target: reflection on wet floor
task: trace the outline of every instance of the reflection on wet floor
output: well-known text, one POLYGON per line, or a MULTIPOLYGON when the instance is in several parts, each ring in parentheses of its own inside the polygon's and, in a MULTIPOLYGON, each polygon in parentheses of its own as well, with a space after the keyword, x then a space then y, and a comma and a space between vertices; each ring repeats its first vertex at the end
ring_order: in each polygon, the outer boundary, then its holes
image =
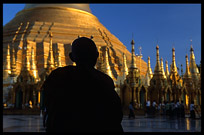
POLYGON ((201 119, 193 119, 187 118, 171 119, 163 117, 149 118, 144 117, 140 116, 141 117, 136 117, 136 119, 128 119, 128 117, 124 117, 122 124, 123 128, 125 132, 201 132, 201 119))
MULTIPOLYGON (((135 119, 130 119, 129 120, 127 116, 124 116, 122 123, 123 128, 125 132, 201 132, 201 119, 180 118, 178 119, 170 119, 165 117, 161 117, 149 118, 142 116, 138 116, 137 115, 135 119)), ((3 115, 3 132, 45 132, 45 130, 43 126, 42 119, 43 118, 38 115, 3 115)))

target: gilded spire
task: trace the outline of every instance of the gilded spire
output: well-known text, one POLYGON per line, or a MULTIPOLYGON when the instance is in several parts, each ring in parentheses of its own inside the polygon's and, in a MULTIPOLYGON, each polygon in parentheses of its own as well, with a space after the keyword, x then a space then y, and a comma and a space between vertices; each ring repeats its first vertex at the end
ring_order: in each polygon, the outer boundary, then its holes
POLYGON ((8 43, 6 58, 6 60, 4 68, 4 72, 8 72, 6 73, 11 74, 11 69, 10 56, 10 47, 8 43))
POLYGON ((189 78, 191 74, 190 73, 188 59, 188 55, 186 55, 185 59, 186 57, 186 71, 184 75, 186 78, 189 78))
POLYGON ((177 73, 177 68, 175 58, 175 48, 172 48, 172 60, 171 71, 169 72, 176 73, 177 73))
POLYGON ((49 34, 50 39, 49 50, 49 55, 47 61, 47 68, 55 69, 54 68, 54 60, 52 46, 52 38, 53 36, 51 31, 49 34))
POLYGON ((189 63, 190 72, 193 74, 191 75, 196 74, 194 75, 199 74, 199 71, 196 65, 195 59, 194 50, 191 42, 190 56, 190 65, 189 63))
POLYGON ((11 65, 11 77, 15 77, 16 75, 16 65, 15 54, 14 45, 12 48, 12 52, 11 65))
POLYGON ((161 69, 163 77, 166 79, 166 75, 165 74, 163 62, 163 58, 161 58, 161 69))
POLYGON ((35 58, 34 49, 32 46, 31 51, 31 70, 36 70, 35 58))
POLYGON ((133 39, 132 39, 131 43, 132 47, 132 51, 131 49, 132 55, 130 56, 132 56, 131 60, 131 64, 130 68, 137 68, 136 65, 136 60, 135 56, 136 58, 135 54, 134 45, 135 43, 133 39))
POLYGON ((30 71, 30 58, 28 45, 29 43, 27 39, 26 41, 27 45, 26 49, 25 60, 25 67, 27 71, 30 71))
POLYGON ((126 75, 128 75, 128 70, 126 58, 126 56, 123 52, 123 68, 122 73, 123 71, 123 76, 125 79, 126 75))
POLYGON ((153 75, 150 63, 150 57, 148 55, 148 62, 147 73, 150 79, 154 76, 153 75))
POLYGON ((36 64, 35 63, 35 58, 34 49, 32 46, 31 51, 31 71, 35 79, 38 79, 39 78, 36 64))
POLYGON ((112 72, 109 64, 108 55, 108 49, 106 46, 105 50, 105 54, 104 65, 104 72, 112 78, 113 78, 112 72))
POLYGON ((165 62, 166 66, 166 69, 165 74, 167 78, 169 75, 168 63, 167 59, 165 62))
POLYGON ((160 72, 161 70, 160 65, 159 52, 159 46, 157 44, 156 49, 156 65, 154 70, 154 74, 160 72))

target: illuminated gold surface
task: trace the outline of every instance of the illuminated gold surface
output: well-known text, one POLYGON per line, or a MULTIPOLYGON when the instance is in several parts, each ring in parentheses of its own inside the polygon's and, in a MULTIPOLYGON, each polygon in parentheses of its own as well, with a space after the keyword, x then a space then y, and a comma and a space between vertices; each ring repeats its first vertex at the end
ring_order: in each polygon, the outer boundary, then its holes
POLYGON ((106 46, 105 51, 105 55, 104 62, 103 67, 104 65, 103 70, 103 72, 110 76, 112 78, 114 78, 110 67, 109 63, 108 50, 106 46))
POLYGON ((128 68, 127 63, 126 56, 123 52, 123 76, 124 76, 128 75, 128 68))
POLYGON ((4 66, 3 67, 3 79, 6 80, 7 80, 9 76, 11 73, 11 68, 10 55, 10 47, 8 43, 6 58, 6 61, 4 66))
POLYGON ((184 77, 189 78, 190 77, 190 73, 188 59, 188 55, 186 55, 186 71, 184 75, 184 77))
MULTIPOLYGON (((108 46, 110 49, 111 66, 111 70, 116 70, 113 72, 115 77, 119 76, 121 71, 119 68, 122 63, 123 57, 123 53, 125 53, 127 60, 127 66, 130 67, 131 54, 121 42, 102 25, 94 15, 88 12, 81 10, 72 8, 56 7, 39 7, 35 8, 30 8, 19 12, 14 19, 4 26, 3 39, 4 46, 14 38, 14 42, 15 48, 22 47, 21 39, 25 38, 30 41, 35 42, 34 50, 36 51, 37 60, 37 69, 39 74, 42 74, 43 70, 47 67, 47 62, 49 46, 46 44, 50 41, 48 32, 52 32, 53 34, 52 43, 53 41, 53 49, 59 49, 61 57, 61 65, 63 66, 73 64, 68 55, 70 51, 72 41, 78 37, 78 35, 83 36, 89 37, 93 34, 93 39, 97 46, 108 46), (119 61, 115 60, 119 57, 119 61), (50 16, 47 15, 50 14, 50 16)), ((21 50, 17 50, 17 58, 16 65, 17 69, 17 74, 19 74, 22 66, 22 59, 21 50)), ((145 75, 147 67, 147 63, 141 60, 141 75, 145 75)), ((138 57, 136 57, 136 62, 138 65, 140 61, 138 57)), ((105 51, 103 48, 102 53, 104 57, 105 51)), ((4 51, 4 57, 6 54, 4 51)))
POLYGON ((58 8, 56 7, 67 8, 72 8, 86 11, 87 12, 91 13, 91 11, 89 7, 89 4, 74 4, 72 3, 68 4, 64 4, 66 3, 62 4, 61 3, 59 4, 26 4, 25 8, 23 9, 27 9, 39 7, 51 7, 58 8))
POLYGON ((150 57, 148 55, 148 64, 147 73, 149 78, 151 79, 153 76, 153 75, 150 62, 150 57))
POLYGON ((161 58, 161 69, 163 77, 166 79, 166 75, 165 75, 163 62, 163 58, 161 58))
POLYGON ((195 57, 193 47, 191 44, 190 55, 190 62, 189 67, 191 74, 192 72, 192 76, 195 80, 199 80, 198 79, 200 75, 199 74, 198 68, 195 61, 195 57))
POLYGON ((40 100, 41 102, 40 97, 41 95, 39 90, 38 95, 38 104, 40 104, 40 100))
POLYGON ((175 48, 172 48, 172 61, 170 74, 177 74, 177 68, 175 58, 175 48))
POLYGON ((166 66, 166 69, 165 74, 167 78, 169 75, 168 63, 167 59, 165 62, 166 66))

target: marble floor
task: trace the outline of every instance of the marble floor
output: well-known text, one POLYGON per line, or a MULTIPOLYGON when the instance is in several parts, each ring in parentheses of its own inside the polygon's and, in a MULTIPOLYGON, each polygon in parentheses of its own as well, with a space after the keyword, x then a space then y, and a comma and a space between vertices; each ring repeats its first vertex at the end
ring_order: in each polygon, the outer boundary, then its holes
MULTIPOLYGON (((129 120, 127 116, 124 116, 122 123, 123 128, 125 132, 201 132, 201 119, 192 119, 188 118, 182 119, 171 119, 160 116, 152 118, 150 118, 143 116, 138 116, 137 115, 135 119, 130 119, 129 120)), ((3 132, 45 132, 45 130, 42 123, 42 119, 43 118, 38 115, 3 115, 3 132)))

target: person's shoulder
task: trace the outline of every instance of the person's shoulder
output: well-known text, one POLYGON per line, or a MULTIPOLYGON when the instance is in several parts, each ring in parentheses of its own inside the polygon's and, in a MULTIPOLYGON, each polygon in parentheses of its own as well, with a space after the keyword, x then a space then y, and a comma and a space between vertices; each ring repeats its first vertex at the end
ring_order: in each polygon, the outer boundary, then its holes
POLYGON ((59 67, 51 72, 58 74, 56 73, 60 73, 63 74, 65 72, 71 72, 75 70, 77 68, 74 66, 68 65, 70 66, 59 67))
POLYGON ((95 70, 97 75, 102 79, 112 82, 113 82, 112 78, 108 75, 96 69, 97 70, 95 70))

